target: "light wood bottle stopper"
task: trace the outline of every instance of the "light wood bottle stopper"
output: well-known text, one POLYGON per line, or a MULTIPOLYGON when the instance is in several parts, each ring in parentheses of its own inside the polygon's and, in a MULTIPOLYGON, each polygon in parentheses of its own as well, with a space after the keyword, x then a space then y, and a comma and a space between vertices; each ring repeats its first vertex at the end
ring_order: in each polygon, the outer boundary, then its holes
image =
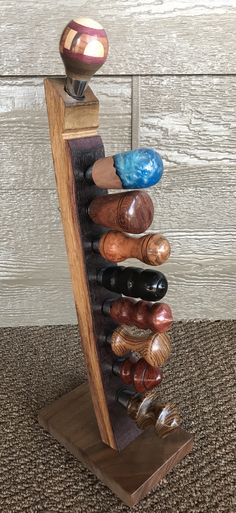
POLYGON ((85 176, 88 183, 96 184, 98 187, 106 189, 136 189, 147 188, 156 184, 161 179, 163 172, 163 163, 159 154, 153 148, 141 148, 117 154, 111 157, 106 157, 98 160, 86 171, 85 176))
POLYGON ((122 326, 115 329, 115 330, 111 335, 107 337, 107 341, 111 344, 112 351, 118 356, 121 357, 131 351, 139 353, 151 366, 156 367, 162 366, 168 360, 171 350, 170 337, 165 333, 160 334, 140 335, 140 336, 131 334, 127 329, 128 328, 122 326))
POLYGON ((70 21, 65 28, 61 36, 59 48, 60 52, 65 68, 67 77, 65 87, 67 93, 74 98, 79 100, 83 99, 83 94, 87 86, 88 82, 98 69, 103 65, 107 58, 109 46, 107 36, 105 31, 101 25, 93 19, 85 17, 81 17, 70 21))
POLYGON ((128 414, 136 423, 139 428, 143 430, 153 425, 157 435, 162 438, 164 438, 178 428, 181 422, 180 415, 176 405, 172 403, 164 403, 160 401, 159 392, 155 389, 144 394, 137 394, 126 388, 121 388, 117 393, 116 397, 118 402, 127 409, 128 414))
POLYGON ((150 234, 137 238, 128 235, 117 231, 109 231, 102 236, 100 240, 92 243, 93 249, 98 252, 107 260, 113 262, 121 262, 129 258, 136 258, 149 265, 155 266, 160 265, 167 261, 170 255, 170 245, 167 239, 160 234, 150 234))

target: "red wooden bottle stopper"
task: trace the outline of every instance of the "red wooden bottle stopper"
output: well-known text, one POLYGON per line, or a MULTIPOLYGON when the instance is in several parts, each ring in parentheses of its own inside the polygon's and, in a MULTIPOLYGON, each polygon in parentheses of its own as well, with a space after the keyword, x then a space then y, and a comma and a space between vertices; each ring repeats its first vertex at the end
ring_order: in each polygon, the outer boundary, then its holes
POLYGON ((144 191, 130 191, 132 192, 112 194, 104 196, 99 196, 94 199, 89 206, 88 213, 93 222, 113 229, 133 233, 142 233, 150 226, 153 220, 154 210, 152 201, 149 195, 144 191))
POLYGON ((147 264, 155 266, 160 265, 167 261, 170 255, 170 245, 167 239, 162 234, 148 234, 141 237, 133 237, 118 231, 109 231, 103 235, 99 241, 93 243, 93 249, 99 251, 102 256, 107 260, 113 262, 121 262, 129 258, 136 258, 147 264))
POLYGON ((105 315, 110 315, 113 320, 119 324, 123 324, 131 326, 135 326, 141 329, 149 329, 155 332, 163 333, 167 331, 171 328, 173 321, 173 317, 171 309, 169 305, 161 302, 153 303, 145 301, 136 301, 130 298, 122 297, 113 301, 108 301, 104 303, 102 308, 105 315))
POLYGON ((129 385, 133 385, 136 391, 141 393, 152 389, 160 384, 162 380, 162 372, 160 368, 154 368, 149 364, 142 358, 136 362, 132 362, 129 358, 123 361, 116 361, 113 365, 113 370, 114 374, 119 375, 123 383, 129 385))

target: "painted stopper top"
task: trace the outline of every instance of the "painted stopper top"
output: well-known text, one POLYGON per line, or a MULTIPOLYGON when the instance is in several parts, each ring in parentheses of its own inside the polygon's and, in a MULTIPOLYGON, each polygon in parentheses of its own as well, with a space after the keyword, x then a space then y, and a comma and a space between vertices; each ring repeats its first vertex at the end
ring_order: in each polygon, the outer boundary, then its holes
POLYGON ((153 148, 140 148, 134 150, 128 151, 114 155, 113 159, 116 172, 122 183, 123 188, 131 189, 131 188, 135 189, 146 188, 156 184, 161 179, 163 172, 163 162, 159 154, 153 148))

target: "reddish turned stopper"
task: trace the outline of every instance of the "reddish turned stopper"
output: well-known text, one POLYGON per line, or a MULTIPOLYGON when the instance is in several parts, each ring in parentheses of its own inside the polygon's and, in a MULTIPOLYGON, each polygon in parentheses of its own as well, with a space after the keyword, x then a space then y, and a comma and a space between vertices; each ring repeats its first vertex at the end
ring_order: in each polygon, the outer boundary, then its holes
POLYGON ((93 222, 113 229, 133 233, 142 233, 149 227, 152 222, 154 213, 154 209, 152 201, 149 195, 144 191, 132 191, 125 193, 111 194, 96 197, 91 203, 88 210, 88 214, 93 222))
POLYGON ((120 362, 116 362, 113 366, 113 372, 117 375, 119 375, 123 383, 129 385, 133 385, 136 391, 142 393, 148 390, 152 389, 160 384, 162 380, 162 373, 161 369, 157 367, 155 368, 149 364, 142 358, 136 362, 131 362, 128 358, 124 361, 120 362))
POLYGON ((165 303, 152 303, 145 301, 136 301, 129 298, 120 298, 112 302, 108 302, 103 305, 103 312, 110 315, 113 320, 119 324, 123 324, 131 326, 133 325, 141 329, 149 329, 155 332, 162 333, 169 330, 173 322, 173 317, 171 309, 169 305, 165 303))
POLYGON ((159 233, 144 235, 138 238, 130 236, 118 231, 109 231, 103 235, 98 243, 98 249, 101 255, 107 260, 114 262, 121 262, 128 258, 136 258, 149 265, 157 266, 162 264, 167 261, 170 255, 170 245, 167 239, 159 233))

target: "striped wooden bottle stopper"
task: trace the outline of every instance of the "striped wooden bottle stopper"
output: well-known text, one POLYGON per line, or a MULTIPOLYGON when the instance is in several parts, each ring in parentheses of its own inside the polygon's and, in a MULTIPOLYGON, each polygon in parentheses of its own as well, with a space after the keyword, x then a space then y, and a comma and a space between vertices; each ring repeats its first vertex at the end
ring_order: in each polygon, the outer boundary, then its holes
POLYGON ((90 18, 84 17, 80 17, 70 21, 65 28, 61 36, 59 47, 60 52, 65 68, 67 77, 65 88, 68 94, 76 99, 81 99, 89 81, 99 68, 103 65, 107 58, 109 46, 107 36, 105 31, 100 23, 90 18))
POLYGON ((107 341, 111 344, 111 348, 115 355, 121 357, 131 351, 139 353, 151 366, 156 367, 162 366, 167 360, 170 357, 171 347, 170 337, 165 333, 160 334, 138 335, 131 334, 127 328, 122 326, 115 329, 111 335, 107 337, 107 341))
POLYGON ((175 404, 169 402, 164 404, 160 399, 158 390, 155 389, 144 394, 138 394, 126 388, 121 388, 117 393, 116 398, 119 403, 126 408, 128 414, 135 422, 138 427, 143 430, 153 425, 156 433, 159 437, 164 438, 177 429, 181 422, 180 415, 178 410, 175 404))

